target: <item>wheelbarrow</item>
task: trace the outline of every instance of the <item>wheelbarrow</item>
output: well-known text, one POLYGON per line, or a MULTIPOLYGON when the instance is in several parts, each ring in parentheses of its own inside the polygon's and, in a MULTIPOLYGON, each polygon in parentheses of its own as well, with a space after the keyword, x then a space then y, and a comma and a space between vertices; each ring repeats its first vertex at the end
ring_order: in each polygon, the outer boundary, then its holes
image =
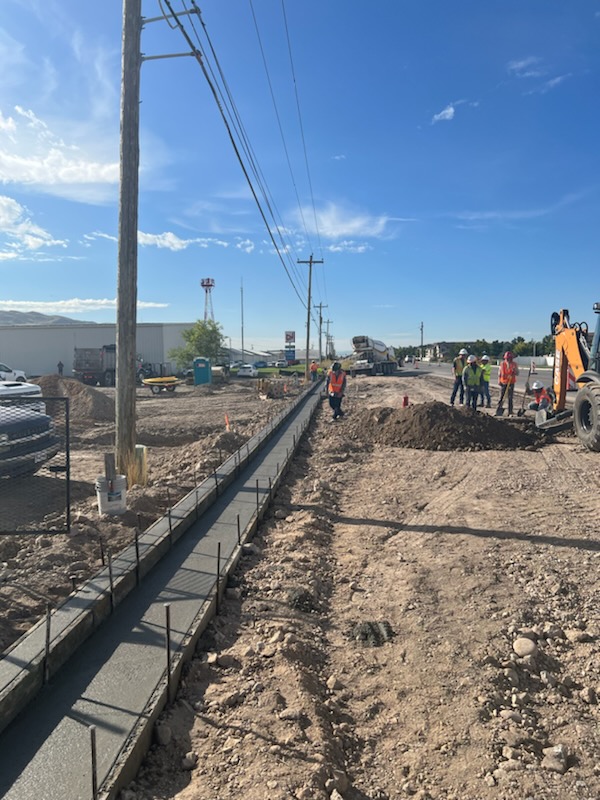
POLYGON ((174 392, 177 385, 181 384, 183 381, 174 376, 165 376, 167 377, 145 378, 142 381, 143 385, 149 387, 153 394, 159 394, 161 391, 174 392))

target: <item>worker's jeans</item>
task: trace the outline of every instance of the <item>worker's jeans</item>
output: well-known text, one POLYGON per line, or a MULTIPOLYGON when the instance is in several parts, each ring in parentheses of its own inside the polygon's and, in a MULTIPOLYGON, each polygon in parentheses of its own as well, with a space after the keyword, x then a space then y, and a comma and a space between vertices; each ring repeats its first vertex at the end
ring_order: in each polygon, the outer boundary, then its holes
POLYGON ((344 415, 344 413, 341 408, 342 401, 343 397, 329 394, 329 404, 333 412, 333 418, 334 420, 344 415))
POLYGON ((532 402, 528 404, 528 409, 535 411, 542 410, 548 408, 550 405, 549 401, 545 398, 538 403, 532 402))
POLYGON ((478 401, 480 394, 480 388, 477 386, 466 386, 466 405, 476 409, 478 401))
POLYGON ((490 384, 489 381, 483 381, 482 388, 481 400, 481 404, 484 405, 484 401, 487 405, 487 408, 491 406, 490 384))
POLYGON ((464 400, 464 387, 462 379, 462 376, 455 376, 454 384, 453 389, 450 400, 451 405, 454 404, 457 392, 459 392, 459 398, 461 405, 464 400))
POLYGON ((508 395, 508 411, 509 415, 513 415, 513 406, 514 384, 500 384, 500 396, 498 404, 498 408, 502 408, 503 402, 505 395, 508 395))

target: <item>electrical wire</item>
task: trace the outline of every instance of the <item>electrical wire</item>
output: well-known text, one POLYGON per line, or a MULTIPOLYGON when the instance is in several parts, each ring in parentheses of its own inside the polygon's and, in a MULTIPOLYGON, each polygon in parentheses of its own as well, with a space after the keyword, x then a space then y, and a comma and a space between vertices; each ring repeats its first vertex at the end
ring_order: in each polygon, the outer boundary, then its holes
MULTIPOLYGON (((307 303, 302 297, 290 272, 296 266, 291 263, 289 269, 284 258, 284 254, 289 258, 289 245, 284 240, 282 230, 276 219, 263 178, 229 89, 196 2, 192 0, 192 5, 201 23, 225 90, 225 96, 219 86, 214 72, 201 45, 197 31, 193 28, 200 47, 196 47, 184 25, 174 12, 170 0, 162 0, 176 21, 176 25, 188 44, 207 82, 227 131, 230 141, 256 204, 276 253, 297 296, 303 307, 307 310, 307 303), (266 206, 274 222, 281 244, 281 249, 277 242, 249 173, 252 172, 265 200, 266 206), (245 153, 249 163, 249 167, 244 163, 241 150, 245 153), (234 134, 234 129, 240 142, 239 147, 234 134), (227 100, 231 107, 227 106, 227 100)), ((311 308, 311 318, 315 319, 311 308)))

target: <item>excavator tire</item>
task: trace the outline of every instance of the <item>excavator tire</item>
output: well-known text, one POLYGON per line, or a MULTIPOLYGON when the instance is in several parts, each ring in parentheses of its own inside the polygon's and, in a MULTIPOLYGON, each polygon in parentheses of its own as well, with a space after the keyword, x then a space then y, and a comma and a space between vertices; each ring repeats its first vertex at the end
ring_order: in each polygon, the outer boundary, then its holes
POLYGON ((600 383, 589 383, 579 390, 575 399, 573 415, 576 434, 584 446, 589 450, 600 451, 600 383))

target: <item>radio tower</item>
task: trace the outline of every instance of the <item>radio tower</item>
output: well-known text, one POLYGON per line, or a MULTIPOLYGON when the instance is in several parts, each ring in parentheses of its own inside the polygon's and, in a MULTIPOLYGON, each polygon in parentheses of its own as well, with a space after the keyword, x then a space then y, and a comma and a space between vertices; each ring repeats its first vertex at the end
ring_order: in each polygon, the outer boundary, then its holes
POLYGON ((205 322, 209 320, 214 322, 214 314, 212 300, 212 290, 215 285, 215 280, 211 278, 206 278, 201 280, 201 286, 205 292, 205 297, 204 320, 205 322))

